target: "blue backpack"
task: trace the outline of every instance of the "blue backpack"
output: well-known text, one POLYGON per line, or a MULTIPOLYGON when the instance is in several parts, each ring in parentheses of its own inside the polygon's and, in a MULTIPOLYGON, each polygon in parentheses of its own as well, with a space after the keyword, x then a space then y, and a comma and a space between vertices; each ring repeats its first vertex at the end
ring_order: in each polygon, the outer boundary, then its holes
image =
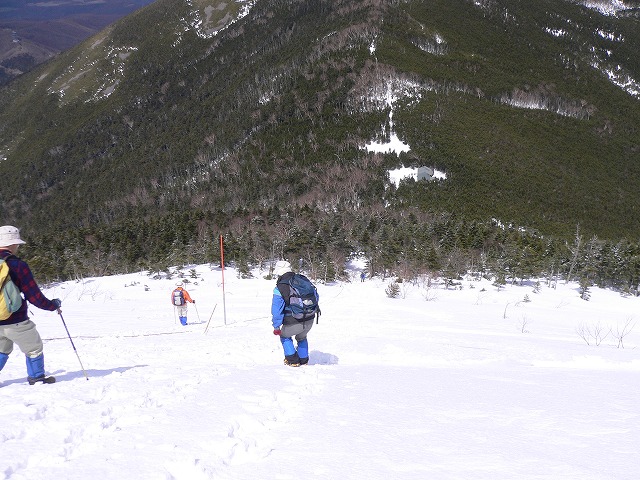
POLYGON ((301 322, 313 318, 316 314, 320 314, 318 302, 318 296, 316 288, 308 278, 304 275, 290 272, 285 274, 278 279, 277 286, 293 318, 301 322))

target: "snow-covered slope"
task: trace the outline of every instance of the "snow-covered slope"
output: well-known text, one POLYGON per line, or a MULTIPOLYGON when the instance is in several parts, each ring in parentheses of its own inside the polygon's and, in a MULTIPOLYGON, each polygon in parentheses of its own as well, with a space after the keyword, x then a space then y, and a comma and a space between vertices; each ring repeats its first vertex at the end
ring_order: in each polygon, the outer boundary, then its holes
POLYGON ((640 327, 635 325, 640 299, 594 289, 588 302, 580 299, 574 285, 541 286, 536 294, 532 285, 509 286, 499 291, 487 281, 465 280, 453 291, 434 284, 402 285, 400 298, 387 298, 386 283, 379 279, 319 286, 323 316, 310 333, 311 364, 296 369, 282 365, 281 345, 271 331, 269 312, 273 280, 237 278, 233 270, 226 270, 224 303, 220 270, 204 265, 183 270, 196 305, 189 310, 189 326, 177 323, 168 297, 176 279, 152 279, 142 273, 63 283, 46 292, 63 300, 63 315, 77 350, 77 357, 58 314, 31 309, 44 341, 47 370, 59 380, 53 385, 28 386, 23 356, 16 348, 0 377, 0 466, 3 479, 242 479, 563 479, 638 479, 638 390, 640 327))

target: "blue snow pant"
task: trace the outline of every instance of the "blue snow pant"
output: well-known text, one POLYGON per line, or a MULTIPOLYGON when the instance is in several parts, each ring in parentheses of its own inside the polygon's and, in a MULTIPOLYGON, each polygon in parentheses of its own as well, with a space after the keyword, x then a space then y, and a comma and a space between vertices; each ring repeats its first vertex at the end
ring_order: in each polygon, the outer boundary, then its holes
POLYGON ((176 308, 180 322, 183 326, 187 326, 187 313, 188 309, 187 307, 187 303, 183 304, 185 305, 180 306, 176 306, 176 308))
POLYGON ((302 322, 298 322, 291 324, 283 324, 281 329, 280 340, 283 346, 285 356, 293 355, 297 352, 300 359, 304 359, 309 357, 307 335, 313 326, 314 318, 302 322), (294 336, 297 344, 297 351, 292 338, 294 336))

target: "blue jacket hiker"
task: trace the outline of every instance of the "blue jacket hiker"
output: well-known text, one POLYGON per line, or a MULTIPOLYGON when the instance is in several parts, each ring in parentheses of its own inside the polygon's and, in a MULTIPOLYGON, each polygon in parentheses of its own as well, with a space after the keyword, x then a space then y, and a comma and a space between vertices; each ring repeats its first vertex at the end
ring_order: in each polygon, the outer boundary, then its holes
MULTIPOLYGON (((27 303, 21 299, 15 304, 20 306, 5 319, 0 321, 0 371, 4 367, 16 343, 26 357, 26 364, 29 384, 33 385, 38 382, 49 383, 55 383, 55 377, 45 375, 43 348, 43 343, 34 322, 29 319, 27 303)), ((8 267, 9 278, 5 278, 6 282, 11 281, 28 302, 41 309, 51 311, 60 310, 61 303, 59 299, 50 300, 44 296, 34 279, 29 266, 22 260, 16 256, 19 245, 26 243, 20 237, 19 230, 12 226, 1 226, 0 231, 0 258, 4 260, 2 267, 8 267)))
POLYGON ((278 261, 275 266, 274 273, 278 278, 273 293, 271 309, 273 330, 274 335, 278 335, 284 350, 284 364, 291 366, 297 366, 309 363, 309 350, 307 336, 312 327, 316 315, 319 310, 317 306, 319 298, 317 291, 306 277, 301 277, 312 287, 312 293, 307 303, 312 304, 311 310, 307 313, 292 310, 291 302, 295 293, 288 283, 290 279, 296 275, 292 272, 290 263, 286 261, 278 261), (294 344, 293 337, 296 341, 297 349, 294 344))

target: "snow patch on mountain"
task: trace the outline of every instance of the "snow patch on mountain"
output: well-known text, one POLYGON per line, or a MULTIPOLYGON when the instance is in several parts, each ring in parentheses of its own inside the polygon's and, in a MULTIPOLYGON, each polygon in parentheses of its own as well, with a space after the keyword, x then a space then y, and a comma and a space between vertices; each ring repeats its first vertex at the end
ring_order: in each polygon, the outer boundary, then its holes
POLYGON ((239 0, 217 3, 213 5, 208 1, 204 2, 201 0, 186 0, 187 5, 191 6, 191 15, 189 19, 183 19, 186 25, 186 30, 193 30, 200 38, 211 38, 246 16, 248 15, 257 0, 239 0))
POLYGON ((602 14, 608 16, 614 16, 623 11, 631 9, 625 5, 622 1, 618 0, 585 0, 579 3, 590 9, 597 11, 602 14))

